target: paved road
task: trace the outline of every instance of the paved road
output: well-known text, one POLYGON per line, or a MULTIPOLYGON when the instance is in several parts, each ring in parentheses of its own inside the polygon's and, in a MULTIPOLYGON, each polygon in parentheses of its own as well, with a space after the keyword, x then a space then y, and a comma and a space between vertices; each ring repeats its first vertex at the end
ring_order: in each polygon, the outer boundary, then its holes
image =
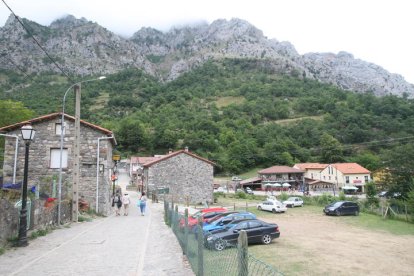
POLYGON ((140 216, 138 208, 134 205, 138 197, 138 193, 129 191, 133 203, 131 207, 129 216, 112 216, 96 219, 91 222, 76 223, 56 230, 45 236, 29 241, 29 246, 24 248, 16 248, 9 250, 0 257, 0 275, 43 275, 128 275, 152 275, 156 276, 171 275, 194 275, 188 265, 184 262, 182 252, 172 232, 163 222, 163 203, 148 203, 148 211, 145 216, 140 216))

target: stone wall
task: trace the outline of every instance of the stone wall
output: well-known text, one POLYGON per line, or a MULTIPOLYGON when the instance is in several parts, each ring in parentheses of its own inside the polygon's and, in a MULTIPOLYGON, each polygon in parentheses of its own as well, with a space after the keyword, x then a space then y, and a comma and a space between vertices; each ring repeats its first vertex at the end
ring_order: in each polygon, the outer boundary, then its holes
POLYGON ((168 187, 170 196, 173 197, 173 201, 195 203, 204 203, 207 199, 208 203, 213 201, 213 165, 187 154, 183 152, 183 153, 177 155, 154 164, 144 170, 146 186, 149 191, 154 190, 160 187, 168 187))
MULTIPOLYGON (((18 232, 20 209, 15 207, 15 205, 18 200, 4 197, 0 199, 0 246, 4 245, 8 239, 18 236, 18 232)), ((32 200, 30 204, 30 223, 28 220, 29 230, 35 230, 42 229, 56 225, 58 213, 57 201, 47 205, 45 200, 37 199, 39 200, 32 200)), ((71 222, 71 202, 66 200, 61 202, 61 219, 62 223, 71 222)), ((29 204, 28 206, 28 213, 29 211, 29 204)), ((31 235, 29 231, 28 236, 31 235)))
MULTIPOLYGON (((28 184, 29 189, 35 185, 40 189, 41 196, 46 197, 57 197, 58 191, 58 184, 59 168, 50 168, 50 153, 51 149, 60 149, 60 135, 55 132, 56 124, 60 124, 60 115, 54 118, 33 124, 33 127, 36 131, 34 141, 30 144, 29 161, 28 184)), ((95 210, 97 179, 97 148, 98 138, 104 137, 105 134, 93 128, 81 123, 80 170, 79 197, 88 201, 90 207, 95 210)), ((105 139, 100 141, 100 167, 98 175, 99 185, 98 191, 99 213, 106 215, 110 215, 110 178, 112 166, 112 144, 110 140, 105 139)), ((72 180, 74 157, 73 159, 74 143, 74 121, 70 119, 66 118, 65 123, 66 124, 64 142, 64 147, 68 152, 68 167, 63 169, 62 180, 62 200, 70 200, 72 196, 72 180)), ((5 183, 12 181, 15 144, 15 139, 6 137, 5 150, 5 156, 3 170, 5 183)), ((16 182, 22 182, 23 177, 24 159, 24 143, 20 138, 18 154, 16 182)), ((21 136, 19 128, 7 134, 21 136)))

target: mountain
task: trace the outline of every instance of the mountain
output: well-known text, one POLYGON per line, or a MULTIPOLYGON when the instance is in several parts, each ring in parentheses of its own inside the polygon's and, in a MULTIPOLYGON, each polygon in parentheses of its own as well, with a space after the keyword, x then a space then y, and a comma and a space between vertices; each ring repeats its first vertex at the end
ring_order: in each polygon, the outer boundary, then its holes
MULTIPOLYGON (((205 23, 190 27, 174 28, 165 33, 151 28, 143 28, 136 32, 131 38, 127 39, 113 33, 93 22, 68 16, 55 21, 48 26, 43 26, 23 18, 24 23, 50 55, 60 66, 70 74, 80 75, 116 73, 126 68, 139 68, 162 81, 172 81, 183 73, 188 72, 210 60, 219 60, 227 58, 256 59, 264 60, 266 65, 275 73, 313 79, 332 84, 346 90, 361 92, 371 92, 379 96, 390 94, 402 96, 414 97, 414 85, 406 82, 402 76, 390 73, 380 66, 354 58, 350 53, 342 52, 337 54, 327 53, 308 53, 300 56, 291 43, 266 38, 261 31, 246 21, 240 19, 224 20, 217 20, 209 24, 205 23)), ((2 60, 0 68, 14 70, 18 66, 29 72, 60 71, 46 56, 12 15, 10 16, 4 27, 0 28, 0 47, 6 50, 1 53, 2 60)))

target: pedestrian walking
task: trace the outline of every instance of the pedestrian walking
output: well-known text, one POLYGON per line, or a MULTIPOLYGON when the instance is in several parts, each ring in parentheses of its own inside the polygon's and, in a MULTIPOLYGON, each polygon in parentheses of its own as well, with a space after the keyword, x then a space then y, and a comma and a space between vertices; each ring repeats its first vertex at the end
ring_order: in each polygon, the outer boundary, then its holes
POLYGON ((120 216, 120 210, 122 206, 122 199, 119 193, 117 193, 113 199, 113 201, 112 206, 116 206, 115 207, 116 216, 120 216))
POLYGON ((147 198, 145 194, 145 192, 142 192, 140 199, 140 206, 139 204, 141 213, 142 217, 143 216, 145 215, 145 211, 147 198))
POLYGON ((122 201, 124 209, 124 216, 128 216, 129 205, 130 203, 130 198, 128 194, 129 193, 125 193, 123 197, 122 196, 122 201))

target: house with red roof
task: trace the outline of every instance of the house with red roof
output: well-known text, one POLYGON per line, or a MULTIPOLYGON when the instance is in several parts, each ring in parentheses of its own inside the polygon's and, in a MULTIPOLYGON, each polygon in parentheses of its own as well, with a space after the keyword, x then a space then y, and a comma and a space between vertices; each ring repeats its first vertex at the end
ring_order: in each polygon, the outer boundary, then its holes
POLYGON ((164 156, 165 155, 157 155, 155 156, 150 157, 146 157, 132 156, 130 159, 130 175, 131 179, 135 179, 138 177, 136 176, 141 176, 143 171, 143 166, 147 163, 149 163, 159 159, 160 158, 164 156))
POLYGON ((358 189, 357 192, 365 193, 365 184, 371 181, 371 172, 357 163, 336 163, 334 164, 329 164, 326 168, 321 171, 321 180, 331 182, 335 184, 338 188, 343 190, 354 189, 358 189))
MULTIPOLYGON (((300 169, 287 166, 273 166, 268 168, 258 171, 258 174, 262 181, 262 185, 266 185, 268 183, 277 183, 282 185, 286 183, 294 189, 299 189, 303 182, 303 178, 304 172, 300 169)), ((263 189, 266 187, 262 187, 263 189)))
POLYGON ((331 164, 309 163, 300 163, 293 166, 306 172, 304 175, 309 185, 312 186, 324 187, 329 186, 328 189, 332 189, 330 187, 332 184, 336 189, 349 190, 353 190, 359 192, 365 192, 365 184, 371 181, 371 172, 357 163, 341 163, 331 164))
POLYGON ((215 163, 209 160, 199 156, 189 151, 187 147, 183 150, 175 151, 153 161, 143 165, 143 189, 148 192, 154 193, 158 194, 158 191, 168 189, 170 195, 175 202, 186 202, 194 204, 208 202, 213 202, 213 183, 214 185, 213 171, 215 163))
MULTIPOLYGON (((0 133, 7 134, 5 145, 3 169, 4 183, 11 182, 15 170, 16 182, 21 182, 23 178, 24 158, 24 144, 21 138, 21 126, 29 124, 36 130, 34 138, 30 145, 28 180, 28 188, 35 186, 41 195, 50 198, 56 198, 58 194, 58 181, 60 169, 60 159, 61 121, 62 113, 53 113, 0 128, 0 133), (15 151, 16 145, 14 137, 18 137, 18 153, 15 168, 15 151)), ((111 211, 110 197, 111 193, 111 183, 110 178, 113 168, 112 154, 113 148, 116 144, 116 140, 112 131, 80 119, 80 135, 79 162, 80 170, 78 192, 78 199, 86 201, 91 208, 95 209, 97 203, 98 212, 105 215, 109 215, 111 211)), ((72 188, 74 173, 75 117, 64 114, 64 135, 62 155, 62 177, 61 198, 70 204, 72 196, 72 188)), ((70 211, 68 215, 62 216, 61 220, 70 220, 70 211)))

